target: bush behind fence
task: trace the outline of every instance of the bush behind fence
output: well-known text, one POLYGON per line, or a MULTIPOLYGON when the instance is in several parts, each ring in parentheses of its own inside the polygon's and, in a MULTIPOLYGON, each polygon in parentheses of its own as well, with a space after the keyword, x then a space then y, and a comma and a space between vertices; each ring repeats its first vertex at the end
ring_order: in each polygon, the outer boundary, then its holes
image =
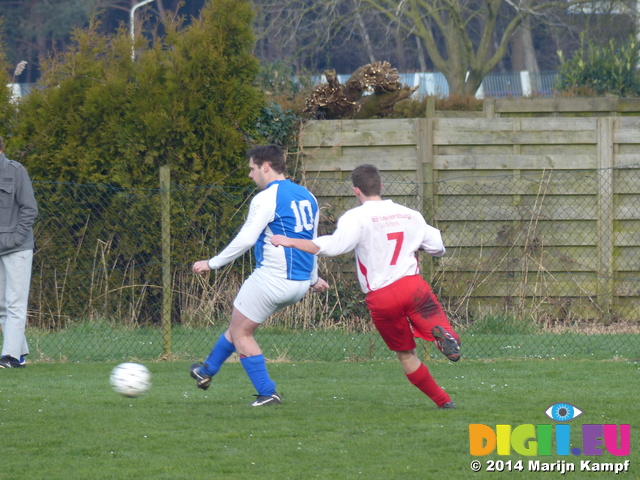
MULTIPOLYGON (((171 270, 171 332, 162 331, 163 262, 160 190, 127 190, 106 186, 33 182, 41 212, 35 226, 36 245, 29 315, 31 349, 43 358, 86 360, 159 357, 202 358, 228 323, 233 297, 253 266, 252 252, 204 278, 190 274, 192 262, 209 257, 225 246, 243 223, 253 189, 214 186, 202 187, 171 186, 171 256, 167 263, 171 270)), ((614 278, 599 272, 597 264, 599 246, 585 246, 591 224, 582 225, 579 230, 569 231, 563 221, 577 209, 594 208, 587 196, 548 194, 548 184, 581 184, 587 190, 596 171, 551 172, 543 178, 531 179, 534 189, 526 188, 516 209, 505 209, 488 200, 523 183, 522 176, 496 176, 479 191, 470 190, 470 183, 453 179, 433 185, 441 196, 435 212, 449 252, 443 259, 421 258, 425 270, 456 328, 461 332, 466 357, 526 356, 539 357, 574 355, 635 358, 640 356, 638 281, 636 263, 629 254, 630 264, 614 278), (601 286, 613 282, 625 286, 602 308, 601 286), (471 210, 474 217, 487 219, 483 230, 460 214, 471 210), (558 248, 557 235, 573 240, 558 248)), ((302 302, 276 314, 258 334, 269 358, 330 360, 391 358, 369 322, 363 295, 355 282, 352 254, 320 261, 321 273, 333 286, 326 294, 308 294, 302 302)), ((343 196, 350 184, 343 180, 318 179, 307 184, 322 203, 322 233, 331 233, 341 212, 355 205, 355 199, 343 196)), ((385 194, 420 211, 424 185, 392 179, 385 180, 385 194)), ((424 355, 440 357, 430 345, 419 346, 424 355)))

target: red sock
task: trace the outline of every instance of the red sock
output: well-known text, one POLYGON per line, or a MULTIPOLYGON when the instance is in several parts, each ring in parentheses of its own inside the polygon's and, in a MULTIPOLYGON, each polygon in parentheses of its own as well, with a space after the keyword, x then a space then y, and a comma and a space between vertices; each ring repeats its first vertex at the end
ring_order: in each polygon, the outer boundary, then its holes
POLYGON ((422 364, 415 372, 406 375, 409 381, 424 393, 437 404, 438 408, 451 400, 448 394, 439 386, 431 375, 426 365, 422 364))

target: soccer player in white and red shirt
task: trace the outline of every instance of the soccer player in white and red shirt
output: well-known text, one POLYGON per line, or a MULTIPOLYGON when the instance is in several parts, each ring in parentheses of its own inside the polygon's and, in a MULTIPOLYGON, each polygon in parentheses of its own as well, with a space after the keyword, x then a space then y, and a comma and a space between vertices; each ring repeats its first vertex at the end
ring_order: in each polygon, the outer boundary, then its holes
POLYGON ((439 408, 455 408, 455 404, 447 393, 438 385, 426 366, 417 356, 415 337, 434 342, 447 358, 456 362, 460 357, 459 337, 453 330, 441 305, 433 293, 429 285, 419 274, 418 262, 415 254, 419 249, 439 258, 445 251, 440 231, 428 224, 419 212, 381 197, 381 181, 379 171, 374 165, 364 164, 355 168, 351 176, 354 193, 361 205, 342 214, 334 234, 309 240, 278 235, 271 236, 271 243, 276 246, 291 247, 320 256, 335 256, 354 250, 358 279, 374 324, 390 350, 395 352, 409 381, 433 400, 439 408))

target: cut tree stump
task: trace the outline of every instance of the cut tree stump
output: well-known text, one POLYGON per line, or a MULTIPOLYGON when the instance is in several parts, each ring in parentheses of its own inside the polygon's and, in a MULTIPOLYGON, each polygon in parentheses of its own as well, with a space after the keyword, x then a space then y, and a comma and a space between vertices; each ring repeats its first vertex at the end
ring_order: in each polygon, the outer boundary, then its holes
POLYGON ((324 72, 327 83, 317 85, 305 102, 304 112, 316 119, 349 119, 380 118, 390 115, 396 103, 410 97, 417 88, 405 87, 399 80, 399 76, 396 69, 387 62, 377 62, 359 67, 344 84, 340 84, 335 70, 328 70, 324 72))

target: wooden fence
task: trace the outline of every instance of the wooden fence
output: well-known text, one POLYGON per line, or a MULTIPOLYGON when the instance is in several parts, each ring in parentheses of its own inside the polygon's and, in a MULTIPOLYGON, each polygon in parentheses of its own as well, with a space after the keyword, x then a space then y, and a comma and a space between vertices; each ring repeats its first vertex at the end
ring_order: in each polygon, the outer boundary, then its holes
POLYGON ((358 163, 374 163, 383 174, 384 195, 421 210, 429 221, 442 230, 448 253, 443 259, 426 262, 426 274, 454 313, 467 320, 487 311, 529 316, 555 323, 590 320, 637 322, 640 314, 640 116, 545 117, 541 118, 496 115, 495 104, 483 118, 443 118, 437 115, 419 119, 319 121, 307 122, 300 133, 306 182, 322 203, 324 215, 332 220, 342 211, 355 205, 350 189, 349 174, 358 163))

